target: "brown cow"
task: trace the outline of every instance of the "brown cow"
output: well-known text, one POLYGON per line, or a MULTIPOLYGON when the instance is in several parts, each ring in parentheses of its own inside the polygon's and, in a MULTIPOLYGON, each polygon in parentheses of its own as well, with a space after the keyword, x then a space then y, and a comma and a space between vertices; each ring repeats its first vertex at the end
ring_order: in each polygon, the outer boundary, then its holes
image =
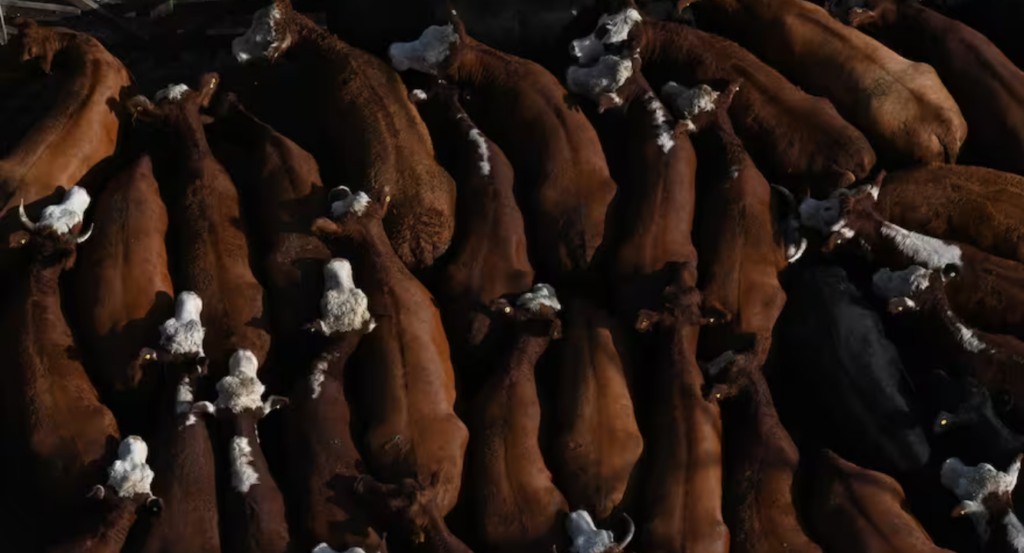
POLYGON ((1004 473, 985 463, 971 467, 966 466, 957 458, 948 459, 943 465, 940 476, 942 484, 962 501, 952 512, 953 517, 967 516, 972 520, 983 544, 983 550, 987 553, 1019 552, 1024 545, 1024 526, 1014 513, 1012 494, 1017 482, 1023 455, 1018 455, 1004 473))
POLYGON ((2 386, 2 417, 0 421, 0 446, 6 453, 2 468, 20 476, 12 482, 14 490, 4 495, 11 499, 27 496, 35 499, 27 503, 19 501, 17 511, 8 515, 7 522, 19 521, 20 537, 45 540, 63 537, 51 527, 39 528, 36 524, 52 515, 61 519, 99 478, 113 453, 111 442, 119 437, 118 426, 111 412, 100 402, 96 391, 82 367, 71 331, 62 312, 59 285, 60 274, 75 264, 77 245, 87 239, 89 234, 79 235, 85 211, 91 199, 84 188, 72 187, 61 203, 45 208, 39 221, 33 224, 22 207, 18 212, 26 230, 11 234, 8 243, 27 259, 21 262, 30 269, 19 274, 3 319, 7 333, 0 347, 0 353, 6 361, 2 386), (39 536, 33 534, 37 529, 46 532, 39 536))
POLYGON ((142 431, 147 428, 139 423, 150 410, 139 402, 149 401, 144 393, 134 392, 143 376, 139 351, 157 339, 157 327, 173 313, 173 286, 169 272, 165 240, 168 224, 167 213, 154 177, 150 157, 143 154, 121 172, 100 194, 95 211, 95 233, 88 247, 83 249, 75 276, 78 321, 76 326, 87 354, 87 367, 94 382, 122 420, 126 431, 142 431))
POLYGON ((109 477, 105 486, 95 485, 89 495, 94 501, 98 518, 88 532, 70 541, 49 549, 46 553, 120 553, 131 529, 140 515, 159 516, 163 506, 162 500, 152 495, 150 488, 154 473, 146 463, 149 448, 140 437, 132 435, 124 439, 118 448, 118 458, 108 470, 109 477))
POLYGON ((868 551, 882 553, 953 553, 935 545, 916 519, 905 508, 906 498, 900 485, 889 476, 859 467, 842 459, 830 451, 823 451, 815 461, 812 474, 808 476, 810 489, 806 510, 808 524, 815 538, 830 552, 843 553, 860 553, 868 551))
POLYGON ((357 491, 380 512, 387 502, 388 511, 399 516, 386 524, 399 539, 453 540, 442 519, 455 505, 460 488, 463 458, 468 438, 467 428, 452 411, 455 399, 454 378, 447 341, 433 297, 407 270, 389 243, 382 224, 390 199, 386 186, 383 198, 371 200, 364 192, 352 193, 343 187, 332 191, 332 220, 321 218, 314 223, 314 230, 331 245, 332 251, 345 252, 365 293, 376 328, 362 339, 355 367, 361 385, 356 412, 366 431, 363 452, 371 473, 386 485, 367 480, 357 485, 357 491), (395 514, 393 508, 396 502, 406 505, 395 514), (396 500, 391 491, 396 491, 401 495, 396 500))
POLYGON ((327 344, 311 365, 308 378, 296 383, 284 414, 287 420, 287 461, 289 485, 285 487, 286 498, 294 511, 291 526, 299 550, 304 552, 320 542, 344 548, 357 547, 373 553, 381 546, 381 540, 368 523, 354 493, 354 483, 362 474, 362 459, 350 432, 350 411, 344 388, 346 364, 364 336, 375 324, 367 311, 366 296, 353 282, 351 264, 345 259, 333 259, 323 269, 325 282, 320 319, 311 327, 327 338, 327 344))
MULTIPOLYGON (((732 41, 677 23, 645 19, 631 26, 628 43, 639 53, 644 65, 644 75, 656 91, 674 80, 688 87, 710 82, 744 82, 729 105, 729 114, 736 131, 758 166, 767 176, 800 194, 809 187, 816 196, 825 196, 836 188, 847 186, 864 177, 875 163, 875 154, 865 137, 842 118, 828 100, 809 95, 792 84, 776 71, 732 41)), ((593 34, 573 42, 572 50, 579 56, 590 45, 600 40, 593 34)), ((626 14, 622 12, 603 16, 597 29, 608 29, 626 14)), ((605 44, 611 42, 605 34, 605 44)))
POLYGON ((144 553, 221 553, 221 543, 214 453, 205 418, 217 411, 213 405, 205 401, 195 402, 196 386, 200 376, 206 372, 207 361, 203 353, 205 330, 200 321, 203 303, 199 296, 188 290, 177 295, 175 315, 161 326, 160 349, 144 349, 142 354, 163 376, 159 395, 155 402, 157 425, 154 441, 154 470, 159 475, 154 484, 154 492, 165 501, 163 513, 146 531, 140 551, 144 553))
POLYGON ((967 128, 960 110, 931 67, 906 60, 871 38, 834 20, 822 7, 800 0, 701 0, 693 3, 698 18, 711 23, 808 92, 829 98, 840 113, 868 137, 882 161, 897 165, 936 162, 953 163, 966 136, 967 128))
POLYGON ((287 138, 249 114, 237 101, 232 93, 222 97, 215 123, 206 128, 215 155, 232 176, 245 207, 243 212, 263 255, 260 261, 265 272, 273 339, 270 366, 273 371, 265 381, 275 383, 286 376, 287 367, 307 367, 316 353, 309 333, 301 328, 317 315, 316 306, 323 284, 321 266, 330 259, 330 251, 309 229, 310 222, 320 215, 327 198, 327 191, 322 184, 318 165, 311 155, 287 138))
POLYGON ((258 116, 314 154, 328 183, 345 184, 376 197, 386 185, 394 199, 384 226, 398 256, 412 270, 428 267, 448 249, 454 229, 455 185, 450 176, 437 164, 429 134, 416 112, 398 75, 378 58, 350 46, 294 10, 288 0, 279 0, 254 15, 252 29, 233 43, 233 52, 240 62, 266 58, 271 66, 253 69, 255 76, 265 91, 247 86, 242 92, 242 102, 258 116))
POLYGON ((224 536, 225 551, 241 553, 288 553, 290 541, 283 497, 270 472, 260 444, 257 424, 260 419, 287 401, 272 395, 265 403, 262 397, 265 388, 257 376, 258 362, 251 351, 240 349, 230 359, 230 373, 217 384, 216 414, 222 423, 222 435, 229 439, 227 457, 230 465, 231 489, 224 494, 224 536))
POLYGON ((450 25, 429 27, 416 42, 392 44, 389 53, 393 65, 400 70, 412 69, 451 81, 466 91, 462 104, 480 130, 501 147, 515 169, 516 193, 526 222, 532 261, 540 280, 559 286, 562 279, 586 268, 603 236, 607 206, 616 192, 598 137, 584 114, 569 104, 566 91, 554 76, 535 63, 494 50, 468 36, 460 20, 454 14, 450 25))
POLYGON ((650 429, 644 435, 648 444, 647 465, 643 467, 646 515, 641 527, 641 549, 654 553, 680 552, 724 553, 729 551, 730 537, 722 515, 722 465, 721 420, 717 404, 703 400, 704 379, 695 357, 701 319, 699 310, 700 302, 695 263, 679 264, 673 282, 665 291, 665 308, 662 312, 642 311, 635 327, 642 332, 656 331, 658 358, 652 370, 650 429))
POLYGON ((867 33, 906 58, 932 66, 960 108, 970 131, 968 140, 963 145, 959 161, 1024 175, 1024 73, 982 34, 959 22, 925 7, 916 1, 898 0, 842 0, 829 7, 832 12, 853 26, 867 33))
POLYGON ((484 370, 493 360, 485 340, 490 334, 491 319, 490 305, 499 298, 528 291, 533 281, 534 273, 527 255, 527 243, 522 216, 513 194, 513 173, 511 165, 500 148, 477 128, 459 104, 457 88, 436 81, 427 91, 414 90, 410 95, 420 112, 437 146, 438 159, 454 178, 458 188, 456 235, 446 264, 436 288, 460 386, 459 393, 471 398, 487 376, 484 370))
POLYGON ((216 74, 203 75, 199 90, 192 90, 184 85, 172 85, 156 94, 157 105, 138 95, 129 101, 129 107, 138 117, 159 125, 162 131, 159 141, 162 155, 155 159, 157 174, 168 190, 173 239, 170 250, 176 254, 177 265, 173 271, 179 288, 195 291, 205 302, 204 325, 210 333, 205 344, 213 378, 226 376, 229 356, 238 348, 253 351, 260 363, 265 361, 271 337, 264 328, 264 291, 251 272, 248 245, 241 219, 238 193, 228 173, 211 153, 198 109, 208 104, 219 80, 216 74))

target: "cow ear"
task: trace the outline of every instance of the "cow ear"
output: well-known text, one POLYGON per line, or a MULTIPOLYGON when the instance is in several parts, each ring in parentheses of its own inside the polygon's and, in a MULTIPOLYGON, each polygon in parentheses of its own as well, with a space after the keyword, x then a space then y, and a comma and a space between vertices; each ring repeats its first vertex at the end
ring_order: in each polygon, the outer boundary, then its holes
POLYGON ((158 516, 163 512, 164 508, 164 504, 163 500, 157 497, 150 497, 146 503, 146 508, 149 513, 153 515, 158 516))
POLYGON ((105 497, 105 490, 103 486, 99 485, 95 485, 85 497, 92 499, 101 500, 105 497))
POLYGON ((324 217, 319 217, 314 222, 311 228, 313 234, 321 238, 329 238, 335 235, 341 234, 341 229, 335 222, 328 218, 324 217))
POLYGON ((27 244, 30 238, 30 233, 24 230, 20 230, 13 233, 9 236, 9 248, 19 248, 27 244))
POLYGON ((289 398, 277 395, 271 395, 264 403, 264 416, 265 416, 273 411, 287 406, 290 402, 289 398))
POLYGON ((653 311, 647 310, 646 309, 639 312, 635 327, 639 332, 643 333, 650 332, 654 326, 660 319, 661 315, 653 311))
POLYGON ((200 105, 204 108, 208 108, 212 99, 218 88, 221 79, 217 73, 209 73, 204 75, 200 78, 199 99, 200 105))
POLYGON ((848 24, 854 28, 858 28, 869 25, 876 21, 877 17, 877 13, 875 11, 863 8, 852 8, 847 15, 848 24))
POLYGON ((159 109, 147 98, 141 95, 137 95, 128 99, 125 103, 125 108, 132 117, 132 120, 139 119, 148 122, 153 122, 159 120, 161 116, 159 109))

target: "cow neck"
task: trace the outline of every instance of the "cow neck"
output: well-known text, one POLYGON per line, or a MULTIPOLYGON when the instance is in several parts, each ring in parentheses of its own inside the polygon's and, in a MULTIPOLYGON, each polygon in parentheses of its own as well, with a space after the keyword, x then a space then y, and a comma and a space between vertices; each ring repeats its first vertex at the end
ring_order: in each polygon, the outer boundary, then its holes
MULTIPOLYGON (((320 28, 309 19, 294 12, 290 12, 286 17, 286 33, 290 43, 285 53, 288 58, 306 60, 310 56, 332 63, 340 61, 348 65, 350 56, 355 49, 336 36, 320 28)), ((323 67, 317 67, 317 72, 323 72, 323 67)))
POLYGON ((213 157, 207 140, 204 128, 199 115, 198 106, 180 105, 168 106, 167 126, 170 142, 178 155, 188 163, 200 162, 213 157))
POLYGON ((61 298, 59 286, 60 277, 64 269, 63 263, 46 260, 34 259, 31 264, 30 271, 28 275, 26 301, 30 307, 29 315, 32 319, 24 322, 33 325, 23 327, 22 330, 45 330, 49 342, 57 341, 70 344, 72 340, 70 332, 61 310, 61 298))
POLYGON ((248 148, 254 148, 265 144, 268 140, 272 130, 253 116, 240 105, 235 104, 230 106, 224 114, 218 118, 216 127, 224 128, 223 136, 228 137, 232 143, 248 148))
MULTIPOLYGON (((388 286, 395 284, 390 282, 377 282, 378 278, 370 275, 379 275, 396 270, 404 270, 404 266, 394 252, 384 230, 381 220, 370 215, 361 220, 345 224, 351 226, 351 232, 343 239, 352 246, 341 250, 350 258, 362 281, 367 283, 361 286, 369 294, 369 290, 377 290, 381 285, 388 286)), ((371 297, 371 308, 375 305, 371 297)))
POLYGON ((697 340, 700 328, 698 324, 675 321, 665 327, 665 331, 668 335, 662 338, 666 340, 670 355, 668 371, 666 375, 674 385, 682 384, 699 394, 704 382, 703 376, 696 361, 696 354, 697 340))
POLYGON ((329 343, 322 353, 316 357, 313 363, 313 370, 318 371, 317 367, 322 363, 326 363, 326 373, 340 382, 344 377, 344 372, 347 361, 359 344, 364 334, 361 330, 341 333, 338 337, 333 336, 329 337, 329 343))
POLYGON ((436 511, 436 509, 430 508, 429 510, 427 525, 424 531, 424 542, 413 549, 418 553, 472 553, 472 551, 455 536, 451 532, 440 515, 436 511))
MULTIPOLYGON (((120 552, 127 538, 129 532, 136 521, 138 516, 139 503, 133 498, 116 497, 113 501, 114 505, 104 513, 104 517, 97 532, 89 538, 90 544, 87 550, 91 553, 116 553, 120 552)), ((114 490, 107 488, 106 494, 116 494, 114 490)))
MULTIPOLYGON (((462 44, 458 45, 457 62, 446 71, 446 75, 463 86, 482 88, 503 88, 507 85, 515 89, 526 84, 519 81, 519 66, 527 62, 491 48, 467 36, 462 36, 462 44)), ((503 95, 509 95, 509 91, 504 91, 503 95)))
POLYGON ((539 321, 530 320, 517 323, 516 336, 511 354, 508 358, 506 372, 511 375, 516 374, 533 379, 533 371, 539 359, 549 346, 551 339, 551 330, 553 323, 549 321, 539 321))
MULTIPOLYGON (((693 66, 701 66, 715 63, 714 50, 697 39, 701 38, 702 32, 682 24, 669 22, 650 20, 645 20, 640 23, 640 31, 644 39, 639 53, 645 65, 656 65, 664 63, 672 63, 673 74, 681 70, 686 71, 693 66), (682 60, 688 63, 682 64, 682 60)), ((689 74, 683 74, 684 77, 694 77, 689 74)))

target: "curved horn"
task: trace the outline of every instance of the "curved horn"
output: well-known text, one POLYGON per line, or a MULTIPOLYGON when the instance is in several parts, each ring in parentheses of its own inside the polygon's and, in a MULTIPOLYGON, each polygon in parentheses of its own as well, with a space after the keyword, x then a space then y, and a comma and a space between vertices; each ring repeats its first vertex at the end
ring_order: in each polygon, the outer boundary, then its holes
POLYGON ((93 231, 94 225, 90 225, 89 229, 85 234, 80 236, 76 238, 76 244, 80 244, 86 241, 91 235, 93 231))
POLYGON ((621 542, 620 541, 617 545, 620 551, 625 551, 626 546, 629 544, 633 537, 635 532, 635 525, 631 518, 625 513, 623 513, 623 516, 626 520, 628 522, 629 528, 626 535, 621 542))
POLYGON ((797 208, 797 204, 794 196, 789 190, 784 187, 774 184, 770 184, 770 187, 778 192, 785 198, 791 209, 796 210, 797 208))
POLYGON ((28 217, 25 211, 24 206, 24 199, 22 198, 19 208, 19 216, 23 225, 30 231, 35 231, 37 225, 31 221, 28 217))

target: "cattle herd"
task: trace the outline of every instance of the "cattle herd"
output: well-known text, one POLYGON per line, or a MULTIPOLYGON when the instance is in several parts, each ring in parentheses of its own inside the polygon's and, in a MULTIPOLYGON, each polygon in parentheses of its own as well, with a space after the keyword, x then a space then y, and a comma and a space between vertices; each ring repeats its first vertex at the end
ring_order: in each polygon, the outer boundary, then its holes
POLYGON ((946 5, 928 7, 915 0, 683 0, 672 18, 656 18, 632 0, 598 0, 560 25, 558 50, 531 60, 487 46, 487 29, 449 4, 427 16, 409 0, 384 0, 375 19, 358 20, 338 1, 325 30, 284 0, 274 0, 231 45, 232 65, 156 91, 141 90, 126 66, 90 35, 21 19, 0 54, 0 92, 43 82, 58 89, 34 124, 0 145, 0 475, 0 551, 15 553, 395 553, 853 553, 1024 552, 1024 526, 1013 512, 1024 442, 1024 73, 1005 53, 1020 54, 1014 32, 982 34, 955 18, 946 5), (411 9, 392 35, 381 30, 401 5, 411 9))

